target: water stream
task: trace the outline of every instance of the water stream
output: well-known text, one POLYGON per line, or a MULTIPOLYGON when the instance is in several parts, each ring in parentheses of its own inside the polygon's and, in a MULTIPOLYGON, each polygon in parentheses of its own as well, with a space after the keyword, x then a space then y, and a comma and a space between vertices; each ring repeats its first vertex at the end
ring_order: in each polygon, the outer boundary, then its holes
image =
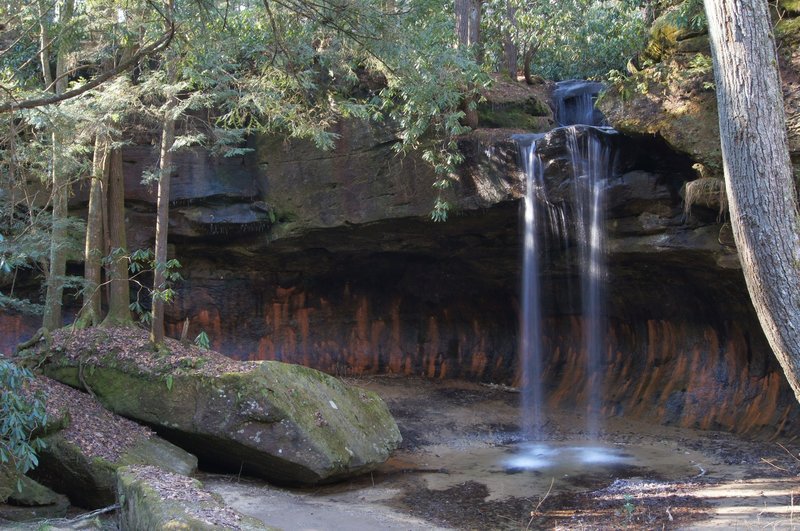
MULTIPOLYGON (((589 440, 598 440, 600 429, 602 389, 602 361, 604 352, 606 323, 605 300, 606 260, 604 202, 604 190, 613 169, 613 154, 605 138, 614 131, 601 126, 604 120, 594 109, 594 99, 599 88, 597 83, 569 81, 557 88, 554 94, 557 105, 556 119, 562 127, 546 134, 516 136, 526 176, 526 195, 524 203, 524 232, 520 330, 522 433, 524 439, 537 444, 528 445, 529 462, 539 466, 554 453, 538 442, 546 439, 544 424, 545 395, 543 377, 543 366, 546 353, 543 338, 543 307, 541 279, 551 251, 574 254, 578 266, 577 286, 567 286, 568 290, 580 294, 580 313, 584 325, 581 347, 585 353, 585 389, 575 389, 576 395, 586 396, 586 430, 589 440), (546 168, 538 149, 549 141, 551 135, 564 135, 569 156, 571 193, 566 198, 552 199, 546 185, 546 168)), ((586 450, 598 455, 596 446, 586 450)))

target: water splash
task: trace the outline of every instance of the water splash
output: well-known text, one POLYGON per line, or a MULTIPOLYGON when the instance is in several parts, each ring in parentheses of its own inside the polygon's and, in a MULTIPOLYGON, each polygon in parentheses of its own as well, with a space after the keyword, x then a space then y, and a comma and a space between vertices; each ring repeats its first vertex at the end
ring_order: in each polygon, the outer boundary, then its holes
POLYGON ((537 443, 524 443, 515 447, 511 456, 502 461, 504 468, 508 471, 537 470, 567 466, 573 466, 577 464, 599 467, 619 465, 633 462, 632 457, 619 449, 595 444, 583 445, 556 445, 537 443))

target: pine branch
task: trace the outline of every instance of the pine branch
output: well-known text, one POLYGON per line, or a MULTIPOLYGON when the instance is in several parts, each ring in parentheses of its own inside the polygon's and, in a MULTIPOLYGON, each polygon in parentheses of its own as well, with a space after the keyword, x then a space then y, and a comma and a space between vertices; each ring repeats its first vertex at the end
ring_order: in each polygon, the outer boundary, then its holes
POLYGON ((14 102, 0 104, 0 114, 25 109, 31 109, 53 104, 79 96, 84 93, 97 87, 103 83, 128 70, 145 57, 161 51, 168 47, 175 34, 175 25, 171 24, 170 29, 160 38, 148 46, 141 49, 135 54, 114 68, 95 77, 81 86, 57 95, 14 102))

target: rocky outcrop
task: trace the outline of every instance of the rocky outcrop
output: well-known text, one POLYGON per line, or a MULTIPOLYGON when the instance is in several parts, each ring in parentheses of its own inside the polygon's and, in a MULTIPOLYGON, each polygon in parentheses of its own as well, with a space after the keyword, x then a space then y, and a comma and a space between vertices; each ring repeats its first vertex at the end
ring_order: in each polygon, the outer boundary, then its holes
POLYGON ((91 396, 44 377, 38 377, 33 388, 42 392, 46 399, 49 425, 43 438, 46 446, 38 453, 39 465, 29 475, 58 492, 66 494, 74 505, 89 508, 105 507, 114 503, 117 468, 133 464, 145 464, 158 466, 163 470, 189 476, 196 471, 197 461, 194 456, 158 437, 150 430, 106 410, 91 396))
MULTIPOLYGON (((677 151, 687 154, 695 161, 704 164, 712 173, 722 176, 722 166, 716 100, 707 31, 688 28, 688 22, 681 17, 678 8, 671 8, 654 23, 649 44, 645 54, 655 64, 634 73, 628 78, 611 86, 597 104, 613 127, 630 136, 659 135, 677 151)), ((800 20, 790 2, 780 7, 784 12, 776 22, 775 31, 783 90, 790 151, 796 167, 800 158, 800 56, 797 45, 800 40, 800 20)))
MULTIPOLYGON (((190 338, 205 330, 214 348, 236 359, 291 361, 338 375, 386 373, 518 384, 519 283, 521 263, 520 202, 525 186, 511 129, 481 129, 458 140, 465 160, 445 198, 454 206, 446 223, 431 223, 428 217, 436 196, 433 171, 416 155, 397 156, 391 148, 397 137, 391 126, 344 121, 335 127, 341 137, 333 151, 323 152, 304 142, 271 137, 251 138, 248 156, 221 160, 195 147, 177 155, 169 251, 183 263, 176 301, 167 308, 168 333, 177 338, 188 317, 190 338)), ((608 118, 622 133, 606 136, 618 155, 607 189, 608 318, 603 369, 607 375, 606 413, 636 416, 668 423, 769 435, 797 430, 798 409, 764 340, 748 298, 724 213, 712 202, 700 202, 685 210, 685 183, 699 178, 717 178, 720 166, 713 84, 701 34, 671 33, 663 25, 659 68, 643 70, 621 86, 611 88, 601 105, 608 118)), ((553 404, 576 403, 581 392, 569 392, 587 380, 582 330, 575 228, 564 243, 542 248, 547 377, 553 404)), ((153 192, 139 184, 141 173, 157 156, 152 147, 130 146, 125 151, 129 238, 132 248, 151 246, 155 203, 153 192)), ((548 186, 552 199, 569 202, 571 164, 563 133, 554 132, 542 146, 548 186)), ((21 330, 18 323, 0 324, 0 330, 21 330)), ((787 87, 797 82, 784 70, 787 87)), ((512 110, 499 103, 488 111, 512 110)), ((787 101, 800 92, 787 90, 787 101)))
POLYGON ((169 473, 155 467, 141 466, 129 466, 121 469, 118 474, 117 487, 117 496, 120 505, 119 518, 121 529, 159 531, 182 529, 202 531, 225 530, 259 531, 273 529, 254 519, 238 513, 226 506, 218 496, 204 489, 199 481, 178 475, 169 473))
POLYGON ((283 484, 313 484, 332 481, 370 471, 386 460, 401 440, 398 428, 382 400, 369 391, 349 387, 333 377, 309 368, 276 362, 239 363, 211 351, 183 347, 174 341, 155 360, 145 331, 119 330, 108 333, 101 330, 89 330, 72 337, 62 334, 54 339, 55 348, 61 348, 65 354, 46 369, 48 375, 75 386, 87 385, 105 406, 117 413, 153 426, 166 437, 193 452, 212 466, 255 475, 283 484))

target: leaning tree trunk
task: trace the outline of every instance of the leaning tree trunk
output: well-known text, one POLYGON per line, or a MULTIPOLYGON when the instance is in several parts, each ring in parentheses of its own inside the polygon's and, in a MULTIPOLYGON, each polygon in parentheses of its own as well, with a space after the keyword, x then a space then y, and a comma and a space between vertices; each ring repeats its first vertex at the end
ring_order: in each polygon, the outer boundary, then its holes
POLYGON ((111 255, 107 268, 107 276, 109 284, 108 307, 108 312, 102 326, 115 326, 132 324, 132 318, 129 306, 130 302, 130 294, 128 268, 128 264, 126 256, 127 248, 125 221, 124 186, 122 163, 122 154, 120 148, 111 148, 110 156, 107 198, 105 209, 108 229, 106 247, 111 255))
POLYGON ((725 177, 732 227, 749 293, 764 332, 796 396, 800 401, 800 240, 797 202, 789 153, 779 71, 767 2, 763 0, 705 0, 714 64, 725 177))

